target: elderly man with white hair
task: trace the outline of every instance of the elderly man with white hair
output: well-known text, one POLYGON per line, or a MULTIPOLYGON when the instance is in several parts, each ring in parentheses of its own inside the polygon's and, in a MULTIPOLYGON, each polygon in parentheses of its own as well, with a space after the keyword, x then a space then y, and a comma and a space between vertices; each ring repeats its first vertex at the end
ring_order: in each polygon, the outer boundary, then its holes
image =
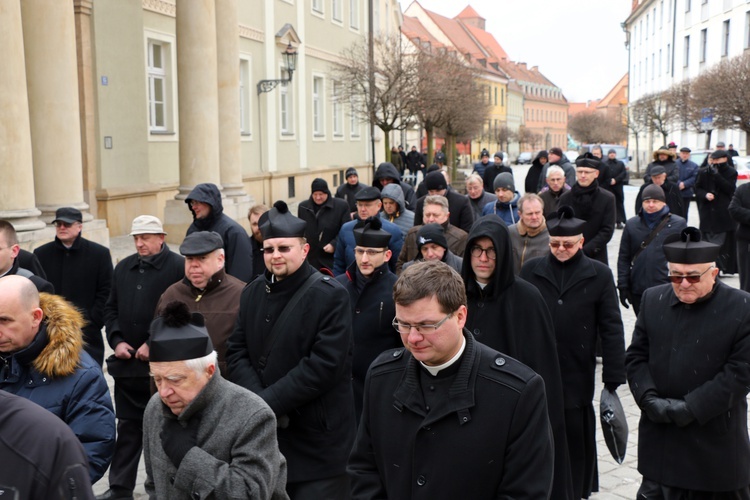
POLYGON ((166 305, 163 314, 152 322, 150 342, 150 370, 158 391, 151 399, 145 411, 144 424, 144 452, 147 476, 145 487, 150 498, 188 499, 193 498, 230 498, 285 499, 286 462, 279 450, 276 434, 276 418, 266 403, 255 394, 223 379, 217 372, 217 357, 201 314, 189 312, 186 304, 176 301, 166 305))

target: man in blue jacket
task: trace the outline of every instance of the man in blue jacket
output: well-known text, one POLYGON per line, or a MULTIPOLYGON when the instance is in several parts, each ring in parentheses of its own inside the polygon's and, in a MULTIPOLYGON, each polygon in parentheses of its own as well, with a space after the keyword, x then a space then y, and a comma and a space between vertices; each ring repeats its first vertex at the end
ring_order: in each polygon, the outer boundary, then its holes
POLYGON ((690 202, 694 197, 694 188, 698 173, 699 168, 697 164, 690 160, 691 149, 687 147, 680 148, 679 157, 676 163, 679 171, 679 178, 678 185, 683 201, 683 211, 679 215, 687 221, 690 202))

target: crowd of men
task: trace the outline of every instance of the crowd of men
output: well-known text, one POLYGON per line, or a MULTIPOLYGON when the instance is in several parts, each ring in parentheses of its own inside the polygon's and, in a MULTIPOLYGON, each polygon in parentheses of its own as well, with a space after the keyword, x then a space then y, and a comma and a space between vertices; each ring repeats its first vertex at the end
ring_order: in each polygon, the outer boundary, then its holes
POLYGON ((296 217, 283 200, 249 209, 250 234, 223 212, 220 189, 214 184, 198 184, 185 201, 194 218, 176 253, 167 246, 162 221, 149 214, 134 218, 131 231, 136 251, 113 267, 109 249, 83 238, 83 213, 71 206, 56 211, 56 239, 30 253, 20 251, 13 225, 0 221, 0 448, 14 466, 0 469, 0 487, 25 498, 93 498, 91 486, 109 470, 109 489, 96 499, 132 499, 142 454, 146 462, 146 492, 153 498, 371 499, 376 498, 587 498, 599 489, 593 400, 597 357, 601 358, 603 390, 613 397, 626 381, 640 409, 638 467, 643 477, 639 499, 750 498, 750 457, 746 398, 750 385, 750 295, 722 284, 719 274, 739 271, 744 291, 750 242, 750 188, 736 188, 737 174, 726 151, 716 149, 702 168, 689 161, 690 149, 682 148, 678 162, 673 144, 655 151, 636 205, 636 215, 626 220, 623 190, 629 173, 613 152, 595 148, 570 163, 559 147, 536 153, 521 195, 504 153, 483 152, 461 193, 451 185, 440 156, 425 170, 423 157, 397 150, 376 169, 372 185, 363 185, 352 167, 334 196, 324 178, 312 180, 309 199, 299 204, 296 217), (638 316, 631 346, 626 347, 620 304, 638 316), (623 230, 615 274, 609 268, 607 245, 617 228, 623 230), (7 393, 35 402, 67 425, 44 425, 47 415, 7 393), (701 229, 686 227, 688 208, 695 195, 701 229), (405 168, 424 175, 418 187, 401 179, 405 168), (114 380, 114 406, 102 370, 104 363, 114 380), (23 432, 38 420, 41 434, 23 432), (114 353, 104 360, 104 338, 114 353), (55 445, 41 446, 44 436, 55 445))

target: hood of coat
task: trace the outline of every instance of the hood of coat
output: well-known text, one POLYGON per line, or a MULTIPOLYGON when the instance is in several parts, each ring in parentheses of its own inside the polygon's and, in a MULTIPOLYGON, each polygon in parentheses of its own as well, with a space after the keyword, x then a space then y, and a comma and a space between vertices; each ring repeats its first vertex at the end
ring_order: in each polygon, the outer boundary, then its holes
POLYGON ((374 180, 377 184, 375 184, 376 187, 380 187, 379 181, 384 178, 390 178, 395 179, 397 182, 401 182, 401 177, 397 169, 392 163, 388 162, 384 162, 379 165, 375 173, 374 180))
POLYGON ((467 239, 465 256, 463 262, 461 274, 466 285, 468 296, 478 296, 482 294, 490 296, 500 294, 504 289, 513 284, 515 280, 511 241, 507 227, 497 215, 489 214, 478 219, 473 225, 467 239), (487 286, 483 292, 477 283, 475 275, 471 265, 471 257, 470 250, 476 240, 483 237, 487 237, 492 241, 496 252, 495 270, 493 279, 487 286))
POLYGON ((195 221, 195 214, 190 204, 190 200, 194 200, 200 202, 208 204, 212 207, 211 214, 204 220, 209 221, 217 220, 223 213, 223 204, 221 198, 221 194, 217 186, 211 183, 202 183, 195 186, 185 200, 189 207, 195 221))
POLYGON ((399 212, 404 212, 405 208, 405 200, 403 190, 399 184, 393 183, 394 184, 389 184, 382 188, 381 195, 381 199, 386 197, 393 200, 397 202, 399 212))
POLYGON ((81 353, 84 345, 82 329, 85 323, 82 315, 75 307, 60 296, 40 292, 40 306, 44 313, 47 333, 47 344, 33 362, 34 368, 40 373, 49 377, 64 377, 73 374, 79 365, 81 353))
POLYGON ((548 152, 544 150, 540 150, 532 161, 532 165, 537 165, 541 166, 540 158, 545 158, 548 164, 549 160, 548 152))
POLYGON ((674 161, 677 155, 673 152, 667 149, 668 150, 662 149, 660 149, 653 152, 652 155, 654 161, 658 161, 658 156, 661 155, 665 155, 668 157, 667 162, 672 161, 674 161))

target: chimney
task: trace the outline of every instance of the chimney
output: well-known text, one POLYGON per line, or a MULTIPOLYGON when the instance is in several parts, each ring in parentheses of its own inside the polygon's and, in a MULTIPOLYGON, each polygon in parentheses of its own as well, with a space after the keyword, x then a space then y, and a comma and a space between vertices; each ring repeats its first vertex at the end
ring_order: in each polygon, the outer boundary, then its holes
POLYGON ((518 65, 524 70, 528 69, 527 68, 527 66, 525 62, 519 62, 518 65))
POLYGON ((538 72, 538 66, 533 66, 531 69, 532 72, 538 72))

